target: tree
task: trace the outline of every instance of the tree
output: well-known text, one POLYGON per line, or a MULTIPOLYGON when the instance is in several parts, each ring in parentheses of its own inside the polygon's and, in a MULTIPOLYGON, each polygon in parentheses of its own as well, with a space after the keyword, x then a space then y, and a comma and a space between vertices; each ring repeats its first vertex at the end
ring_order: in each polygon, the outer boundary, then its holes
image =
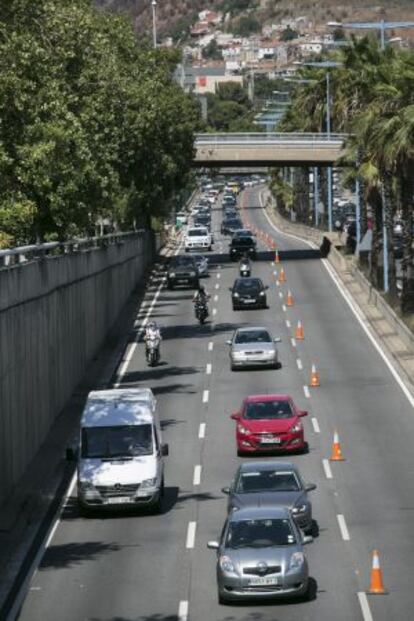
POLYGON ((247 37, 250 35, 261 31, 262 26, 259 20, 253 15, 249 14, 241 17, 235 22, 233 29, 234 33, 242 37, 247 37))
POLYGON ((294 30, 292 29, 288 26, 281 34, 280 39, 281 41, 286 42, 291 41, 298 38, 298 33, 294 30))
POLYGON ((202 49, 202 54, 203 58, 207 59, 216 60, 221 60, 223 57, 221 49, 218 47, 216 39, 214 38, 209 42, 207 46, 202 49))

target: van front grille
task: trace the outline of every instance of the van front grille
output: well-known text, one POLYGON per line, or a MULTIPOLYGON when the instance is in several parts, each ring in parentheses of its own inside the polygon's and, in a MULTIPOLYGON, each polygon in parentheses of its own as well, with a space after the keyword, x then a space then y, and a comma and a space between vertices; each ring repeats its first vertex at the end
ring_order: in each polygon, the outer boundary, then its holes
POLYGON ((104 497, 115 497, 119 496, 122 497, 127 496, 131 496, 135 495, 140 485, 134 484, 116 484, 109 486, 96 486, 97 491, 104 497))

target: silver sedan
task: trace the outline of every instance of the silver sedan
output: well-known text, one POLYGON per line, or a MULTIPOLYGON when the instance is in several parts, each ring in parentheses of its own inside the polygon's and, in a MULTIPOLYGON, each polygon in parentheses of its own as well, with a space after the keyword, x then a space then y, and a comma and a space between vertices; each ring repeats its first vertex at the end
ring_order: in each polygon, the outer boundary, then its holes
POLYGON ((243 462, 238 469, 230 487, 222 488, 223 493, 228 494, 228 512, 247 507, 266 506, 270 508, 277 507, 287 507, 291 512, 298 527, 307 532, 312 532, 312 505, 307 493, 317 488, 315 484, 305 484, 296 465, 290 462, 270 460, 272 461, 255 461, 243 462))
POLYGON ((278 355, 276 344, 282 340, 278 337, 272 338, 268 330, 262 327, 237 328, 232 339, 226 342, 230 347, 230 358, 231 370, 235 370, 238 368, 249 366, 269 366, 275 368, 279 368, 278 355))
POLYGON ((297 596, 306 597, 309 593, 308 563, 303 550, 303 544, 312 542, 312 537, 305 536, 300 532, 287 508, 261 508, 242 508, 229 514, 224 526, 220 542, 211 541, 207 544, 209 548, 217 550, 217 582, 219 603, 224 604, 231 601, 251 599, 272 599, 297 596))

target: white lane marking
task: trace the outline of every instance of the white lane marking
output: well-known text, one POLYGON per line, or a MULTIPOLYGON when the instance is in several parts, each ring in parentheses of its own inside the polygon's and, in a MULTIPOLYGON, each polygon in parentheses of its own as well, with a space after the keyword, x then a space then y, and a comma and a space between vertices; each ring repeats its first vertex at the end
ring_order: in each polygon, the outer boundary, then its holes
POLYGON ((215 286, 215 288, 217 291, 220 287, 220 285, 218 282, 215 286))
POLYGON ((296 361, 298 369, 301 370, 303 369, 303 365, 301 359, 297 359, 296 361))
POLYGON ((282 307, 283 311, 286 312, 287 312, 287 308, 286 305, 283 304, 282 307))
POLYGON ((188 617, 189 604, 187 600, 183 600, 179 602, 178 615, 178 620, 176 621, 187 621, 188 617))
MULTIPOLYGON (((276 280, 276 286, 278 287, 280 284, 279 280, 276 280)), ((284 296, 282 295, 284 294, 280 295, 280 297, 284 296)))
POLYGON ((320 433, 320 429, 318 421, 316 417, 312 417, 311 420, 312 425, 315 433, 320 433))
POLYGON ((286 320, 286 326, 287 328, 291 328, 291 324, 290 320, 286 320))
POLYGON ((199 430, 198 438, 200 439, 204 439, 205 438, 206 428, 206 423, 200 423, 199 430))
POLYGON ((325 473, 326 478, 328 479, 332 479, 333 477, 329 461, 327 460, 329 459, 323 459, 322 462, 325 473))
POLYGON ((219 273, 216 274, 217 279, 220 279, 221 278, 221 274, 219 273))
MULTIPOLYGON (((368 322, 361 311, 354 302, 351 296, 344 287, 327 259, 322 259, 322 263, 355 316, 374 347, 381 357, 409 402, 412 407, 414 407, 414 397, 409 390, 400 376, 397 369, 391 361, 377 340, 375 335, 369 326, 368 322)), ((315 250, 319 247, 316 244, 295 235, 283 232, 272 222, 265 209, 262 210, 272 228, 282 235, 304 243, 315 250)), ((259 203, 263 209, 263 204, 261 195, 259 195, 259 203)))
POLYGON ((277 272, 275 269, 273 272, 274 277, 275 276, 277 276, 277 272))
POLYGON ((137 347, 137 342, 135 341, 128 345, 124 360, 122 362, 117 375, 116 381, 114 384, 114 388, 118 388, 122 379, 126 372, 130 362, 134 354, 137 347))
POLYGON ((307 385, 304 385, 303 388, 303 392, 304 390, 305 397, 309 399, 310 398, 310 394, 309 389, 307 385))
POLYGON ((186 544, 186 549, 190 549, 194 548, 196 531, 196 522, 192 521, 193 522, 189 522, 187 531, 186 544))
POLYGON ((346 522, 344 517, 342 514, 338 514, 337 517, 338 523, 341 533, 342 539, 345 541, 350 541, 350 537, 346 522))
POLYGON ((291 338, 291 341, 292 347, 296 347, 296 342, 295 338, 291 338))
POLYGON ((203 403, 207 403, 209 400, 209 390, 204 390, 203 392, 202 401, 203 403))
POLYGON ((213 308, 212 313, 212 314, 214 317, 217 313, 217 308, 213 308))
POLYGON ((279 291, 279 297, 282 298, 283 298, 283 292, 281 291, 279 291))
POLYGON ((193 481, 193 485, 200 485, 201 480, 201 476, 202 466, 200 465, 196 465, 194 468, 193 481))
POLYGON ((213 349, 214 344, 213 343, 211 340, 208 345, 208 351, 212 351, 213 349))
POLYGON ((353 301, 351 297, 343 287, 327 260, 323 258, 322 262, 344 298, 374 347, 380 355, 412 407, 414 407, 414 398, 404 383, 396 368, 390 360, 384 350, 376 339, 369 326, 367 321, 360 310, 353 301))
POLYGON ((357 594, 361 609, 364 621, 373 621, 373 619, 368 601, 368 600, 367 596, 365 592, 358 592, 357 594))
POLYGON ((218 295, 216 294, 213 299, 214 299, 214 302, 217 302, 218 300, 218 295))
POLYGON ((206 366, 206 374, 209 375, 211 374, 212 370, 212 364, 210 363, 209 362, 206 366))

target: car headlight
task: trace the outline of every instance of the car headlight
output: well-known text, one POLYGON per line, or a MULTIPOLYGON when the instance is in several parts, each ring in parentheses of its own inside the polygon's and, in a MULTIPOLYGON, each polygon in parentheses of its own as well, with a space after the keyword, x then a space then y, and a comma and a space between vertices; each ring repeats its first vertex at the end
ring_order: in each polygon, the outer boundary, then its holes
POLYGON ((292 513, 295 515, 306 512, 307 506, 306 504, 302 504, 294 507, 293 506, 292 513))
POLYGON ((290 564, 290 569, 300 568, 303 564, 305 559, 303 552, 294 552, 291 557, 290 564))
POLYGON ((174 278, 176 276, 175 272, 170 272, 169 277, 174 278))
POLYGON ((250 431, 242 425, 240 423, 238 426, 238 430, 240 434, 245 435, 249 435, 250 433, 250 431))
POLYGON ((302 431, 303 427, 301 422, 300 421, 296 423, 290 430, 292 433, 296 433, 302 431))
POLYGON ((156 478, 152 478, 144 480, 143 480, 139 487, 142 489, 151 488, 156 486, 157 478, 155 477, 156 478))
POLYGON ((191 272, 189 273, 190 277, 192 277, 196 276, 196 273, 195 272, 191 272))
POLYGON ((236 292, 234 292, 233 295, 235 298, 239 298, 241 296, 236 292))
POLYGON ((262 290, 259 295, 262 296, 266 295, 265 294, 264 290, 263 292, 262 290))
POLYGON ((231 573, 235 573, 235 568, 231 558, 225 555, 223 555, 219 557, 219 564, 222 571, 231 573))

